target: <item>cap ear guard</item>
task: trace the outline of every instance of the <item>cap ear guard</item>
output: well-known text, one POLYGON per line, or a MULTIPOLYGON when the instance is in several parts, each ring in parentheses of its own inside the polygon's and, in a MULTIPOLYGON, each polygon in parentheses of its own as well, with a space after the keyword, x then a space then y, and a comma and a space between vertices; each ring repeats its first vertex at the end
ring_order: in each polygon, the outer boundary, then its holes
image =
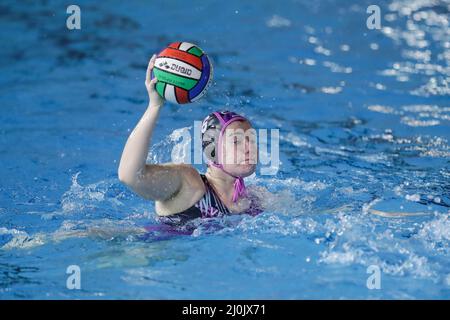
POLYGON ((204 134, 202 140, 202 146, 203 152, 208 160, 211 161, 215 162, 216 160, 216 140, 219 134, 219 130, 217 129, 208 129, 204 134))
POLYGON ((202 139, 202 146, 203 152, 208 160, 214 162, 216 161, 216 146, 220 132, 220 122, 214 114, 210 114, 203 120, 202 127, 201 135, 202 139))

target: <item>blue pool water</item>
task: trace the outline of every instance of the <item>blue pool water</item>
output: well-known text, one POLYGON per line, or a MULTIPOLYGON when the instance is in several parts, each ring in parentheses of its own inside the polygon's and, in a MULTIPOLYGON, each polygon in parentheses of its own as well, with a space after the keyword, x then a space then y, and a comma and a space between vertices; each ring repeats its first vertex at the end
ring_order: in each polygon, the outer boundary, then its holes
POLYGON ((366 25, 368 1, 262 1, 248 2, 236 1, 196 1, 187 8, 183 1, 156 2, 130 1, 75 2, 81 9, 81 30, 66 29, 66 7, 59 1, 2 2, 0 6, 0 106, 0 299, 54 299, 90 298, 150 299, 183 298, 292 299, 349 298, 376 299, 449 298, 450 294, 450 165, 450 86, 449 1, 405 0, 380 1, 382 30, 369 30, 366 25), (156 225, 153 203, 138 197, 117 180, 117 167, 126 140, 148 104, 143 80, 149 56, 169 43, 181 40, 196 43, 208 53, 215 67, 215 84, 199 103, 182 106, 168 104, 164 107, 149 155, 149 161, 168 162, 178 134, 213 110, 227 108, 249 116, 257 128, 280 128, 280 167, 276 176, 257 175, 248 179, 250 187, 266 187, 271 193, 265 199, 268 210, 257 217, 235 216, 212 222, 214 228, 199 224, 192 235, 141 234, 142 226, 156 225), (66 286, 68 265, 81 267, 81 290, 69 290, 66 286), (367 267, 374 265, 381 270, 381 288, 369 290, 367 267))

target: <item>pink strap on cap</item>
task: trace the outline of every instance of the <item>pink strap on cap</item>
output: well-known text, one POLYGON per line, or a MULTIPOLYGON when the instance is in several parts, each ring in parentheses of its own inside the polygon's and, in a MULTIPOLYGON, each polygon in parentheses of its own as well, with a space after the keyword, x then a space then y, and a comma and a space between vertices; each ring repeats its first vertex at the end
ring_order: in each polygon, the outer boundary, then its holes
POLYGON ((232 198, 233 203, 237 202, 238 199, 246 194, 246 189, 244 181, 242 177, 238 177, 231 174, 225 170, 221 164, 217 164, 213 162, 209 162, 209 164, 220 169, 229 175, 235 178, 233 195, 232 198))
MULTIPOLYGON (((217 146, 216 148, 217 152, 217 158, 220 162, 222 154, 222 138, 224 133, 227 126, 236 121, 248 121, 247 119, 239 115, 233 116, 227 121, 225 121, 218 111, 212 113, 218 118, 221 125, 222 126, 219 135, 217 146)), ((220 169, 229 175, 235 178, 234 186, 234 190, 232 200, 234 204, 240 197, 246 194, 246 188, 242 177, 235 176, 231 174, 224 169, 222 164, 213 162, 210 162, 211 165, 220 169)))

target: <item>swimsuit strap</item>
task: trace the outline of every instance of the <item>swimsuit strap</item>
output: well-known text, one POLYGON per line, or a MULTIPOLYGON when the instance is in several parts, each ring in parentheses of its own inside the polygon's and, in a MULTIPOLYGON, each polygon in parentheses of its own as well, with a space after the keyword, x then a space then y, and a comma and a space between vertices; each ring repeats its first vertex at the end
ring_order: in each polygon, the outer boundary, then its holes
POLYGON ((205 175, 204 174, 200 174, 205 186, 206 191, 205 194, 198 204, 201 211, 204 216, 215 216, 218 214, 230 214, 231 212, 225 205, 217 194, 205 175))

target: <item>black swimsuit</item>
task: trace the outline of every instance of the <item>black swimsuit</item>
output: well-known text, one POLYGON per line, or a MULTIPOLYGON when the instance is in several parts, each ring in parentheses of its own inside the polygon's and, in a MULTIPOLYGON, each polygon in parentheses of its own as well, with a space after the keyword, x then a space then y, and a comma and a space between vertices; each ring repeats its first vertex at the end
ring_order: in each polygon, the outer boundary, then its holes
MULTIPOLYGON (((189 208, 181 212, 165 216, 157 216, 158 221, 171 225, 178 225, 183 224, 193 219, 200 218, 207 218, 233 214, 226 206, 225 206, 216 193, 204 174, 200 174, 201 177, 205 186, 206 191, 202 198, 189 208)), ((256 198, 251 198, 251 204, 249 209, 243 213, 245 214, 256 215, 262 212, 262 210, 257 204, 256 198)))

